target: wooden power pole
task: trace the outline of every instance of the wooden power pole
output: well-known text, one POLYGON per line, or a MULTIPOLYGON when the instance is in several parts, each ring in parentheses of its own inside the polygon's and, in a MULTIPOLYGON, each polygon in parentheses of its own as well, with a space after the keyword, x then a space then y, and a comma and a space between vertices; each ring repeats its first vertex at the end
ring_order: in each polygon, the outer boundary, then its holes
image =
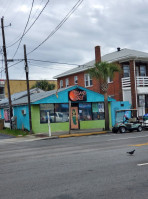
POLYGON ((31 116, 31 112, 30 97, 29 83, 29 79, 28 76, 29 72, 27 58, 26 49, 26 45, 24 45, 24 56, 25 64, 26 78, 27 87, 28 99, 28 103, 29 113, 29 117, 30 131, 32 134, 32 125, 31 116))
POLYGON ((3 42, 3 49, 4 57, 5 65, 5 69, 7 84, 8 94, 9 104, 10 118, 10 129, 12 129, 12 118, 13 114, 12 110, 11 97, 10 91, 9 78, 8 72, 7 59, 7 54, 6 49, 5 38, 4 27, 3 16, 1 19, 2 36, 3 42))

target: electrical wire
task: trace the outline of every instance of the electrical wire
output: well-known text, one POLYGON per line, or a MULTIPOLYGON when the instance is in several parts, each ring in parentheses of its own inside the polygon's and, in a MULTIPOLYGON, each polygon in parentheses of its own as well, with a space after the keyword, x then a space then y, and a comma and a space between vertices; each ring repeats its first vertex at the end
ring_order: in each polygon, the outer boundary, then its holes
MULTIPOLYGON (((59 70, 59 68, 52 67, 48 68, 45 66, 46 67, 42 66, 39 66, 32 63, 29 63, 29 65, 37 67, 41 69, 43 68, 47 70, 51 70, 49 69, 55 70, 59 70)), ((60 69, 61 69, 61 68, 60 67, 60 69)))
POLYGON ((31 20, 34 20, 32 19, 36 17, 35 16, 37 13, 40 7, 43 2, 43 0, 41 0, 41 1, 38 8, 37 9, 33 15, 31 20))
MULTIPOLYGON (((27 33, 32 27, 38 19, 46 7, 50 1, 51 0, 47 0, 47 1, 44 7, 43 8, 34 21, 26 31, 24 32, 23 36, 27 34, 27 33)), ((13 46, 20 41, 22 37, 21 37, 9 46, 6 47, 8 48, 13 46)))
POLYGON ((46 38, 46 39, 41 42, 40 44, 27 54, 28 55, 35 51, 36 50, 42 45, 51 37, 57 32, 60 28, 68 19, 73 13, 74 11, 75 13, 75 11, 80 5, 83 1, 84 0, 78 0, 78 1, 73 7, 70 11, 56 27, 46 38))
POLYGON ((14 58, 20 46, 22 40, 27 27, 30 19, 31 13, 33 8, 34 2, 34 0, 32 0, 32 3, 30 11, 27 22, 26 24, 22 35, 17 48, 13 56, 13 58, 14 58))
POLYGON ((39 62, 50 63, 58 64, 67 65, 71 65, 78 66, 78 64, 69 63, 65 63, 53 61, 45 60, 39 60, 33 59, 29 59, 27 60, 39 62))

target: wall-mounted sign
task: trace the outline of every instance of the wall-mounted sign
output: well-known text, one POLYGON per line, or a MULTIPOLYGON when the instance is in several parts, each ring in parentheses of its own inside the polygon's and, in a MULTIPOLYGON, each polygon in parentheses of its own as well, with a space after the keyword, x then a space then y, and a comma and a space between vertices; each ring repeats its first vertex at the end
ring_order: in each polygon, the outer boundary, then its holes
POLYGON ((69 92, 69 100, 77 102, 75 101, 86 101, 87 100, 87 96, 86 91, 82 90, 78 88, 76 89, 75 89, 69 92))

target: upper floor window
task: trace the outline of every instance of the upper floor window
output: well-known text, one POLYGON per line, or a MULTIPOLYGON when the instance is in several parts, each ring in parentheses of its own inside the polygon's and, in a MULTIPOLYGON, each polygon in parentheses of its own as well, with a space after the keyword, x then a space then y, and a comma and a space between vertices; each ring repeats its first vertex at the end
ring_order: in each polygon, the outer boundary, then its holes
POLYGON ((74 84, 78 84, 78 76, 74 76, 74 84))
POLYGON ((142 65, 138 66, 136 66, 136 76, 146 76, 146 66, 142 65))
POLYGON ((66 87, 70 86, 69 85, 69 80, 70 79, 66 78, 65 83, 66 87))
POLYGON ((130 70, 129 65, 123 65, 123 77, 130 77, 130 70))
POLYGON ((140 76, 146 76, 146 67, 141 65, 140 68, 140 76))
POLYGON ((92 77, 91 79, 90 74, 86 74, 84 75, 85 87, 93 86, 92 85, 92 77))
POLYGON ((60 80, 60 88, 63 88, 63 80, 60 80))
POLYGON ((109 77, 108 76, 107 82, 109 83, 113 82, 113 78, 109 77))

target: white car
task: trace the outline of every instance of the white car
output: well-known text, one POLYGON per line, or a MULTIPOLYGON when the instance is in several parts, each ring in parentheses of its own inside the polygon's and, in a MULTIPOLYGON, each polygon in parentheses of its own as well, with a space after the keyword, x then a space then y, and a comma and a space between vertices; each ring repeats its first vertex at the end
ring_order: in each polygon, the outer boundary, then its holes
POLYGON ((50 113, 50 121, 53 122, 54 122, 54 117, 56 120, 56 122, 63 122, 63 113, 59 112, 54 112, 56 113, 50 113))

